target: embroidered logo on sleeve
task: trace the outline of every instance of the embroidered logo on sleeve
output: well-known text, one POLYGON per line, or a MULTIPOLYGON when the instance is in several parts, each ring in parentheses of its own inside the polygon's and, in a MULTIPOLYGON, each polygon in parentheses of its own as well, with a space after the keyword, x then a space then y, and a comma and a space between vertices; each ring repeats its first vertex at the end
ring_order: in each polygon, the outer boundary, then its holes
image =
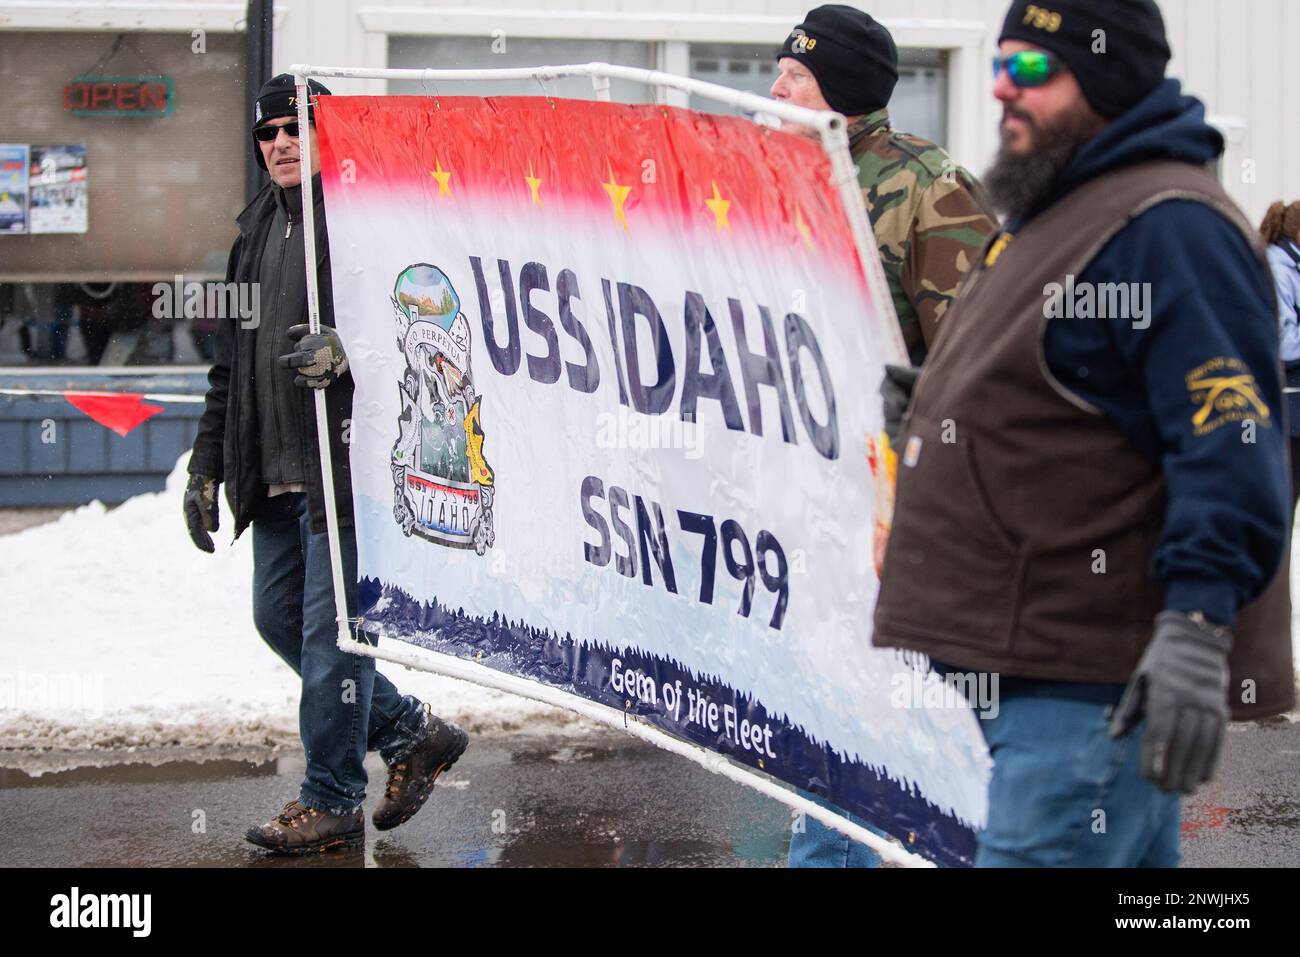
POLYGON ((1219 357, 1202 364, 1187 374, 1186 379, 1190 400, 1196 409, 1191 420, 1196 437, 1206 435, 1227 423, 1252 420, 1265 427, 1270 427, 1270 410, 1259 395, 1255 379, 1244 362, 1237 358, 1219 357))
POLYGON ((1014 238, 1013 234, 1003 231, 991 245, 987 253, 984 264, 986 268, 992 268, 996 263, 1002 254, 1012 242, 1014 238))

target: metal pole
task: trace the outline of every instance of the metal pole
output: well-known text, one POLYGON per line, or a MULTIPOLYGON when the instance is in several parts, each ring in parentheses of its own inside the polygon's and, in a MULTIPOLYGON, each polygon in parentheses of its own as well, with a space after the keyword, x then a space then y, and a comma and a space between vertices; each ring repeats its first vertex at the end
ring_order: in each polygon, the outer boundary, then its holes
POLYGON ((655 86, 665 86, 734 106, 751 113, 760 113, 821 131, 829 127, 841 115, 830 111, 819 111, 791 105, 752 93, 738 91, 712 83, 653 70, 594 62, 585 64, 491 69, 399 69, 338 67, 295 64, 289 67, 289 72, 299 76, 377 79, 402 79, 420 81, 455 80, 491 80, 530 79, 545 80, 579 76, 629 80, 655 86))
POLYGON ((849 151, 849 142, 845 122, 841 116, 840 121, 822 129, 821 134, 823 148, 831 160, 833 182, 853 234, 862 269, 872 295, 873 312, 885 335, 884 342, 891 353, 886 360, 893 363, 909 364, 908 354, 892 300, 888 294, 888 283, 881 264, 878 245, 859 190, 857 171, 849 151))
MULTIPOLYGON (((245 27, 245 61, 246 107, 243 120, 250 125, 258 92, 262 85, 271 77, 273 35, 272 30, 273 0, 248 0, 245 27)), ((245 202, 250 202, 267 181, 267 175, 256 162, 251 151, 251 144, 246 144, 245 202)))
MULTIPOLYGON (((297 116, 299 125, 300 175, 302 193, 307 302, 310 334, 319 334, 320 322, 314 213, 313 153, 309 121, 309 92, 306 76, 298 75, 295 79, 297 116)), ((324 389, 313 389, 324 503, 338 631, 337 643, 342 646, 351 640, 347 610, 330 442, 330 433, 324 389)))
POLYGON ((869 847, 886 861, 903 867, 932 868, 934 863, 904 849, 802 796, 790 788, 733 761, 726 756, 672 736, 641 718, 595 702, 559 691, 548 686, 499 671, 482 664, 417 646, 407 649, 381 648, 357 641, 340 639, 339 647, 352 652, 467 681, 566 709, 592 720, 620 729, 657 746, 688 759, 710 771, 758 791, 812 818, 869 847))

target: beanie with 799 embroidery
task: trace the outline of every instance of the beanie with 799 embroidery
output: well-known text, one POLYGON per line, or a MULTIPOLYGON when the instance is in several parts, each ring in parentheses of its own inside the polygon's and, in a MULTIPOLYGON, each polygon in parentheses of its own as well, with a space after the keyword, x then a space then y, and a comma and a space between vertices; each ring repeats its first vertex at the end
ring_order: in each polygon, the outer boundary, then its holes
POLYGON ((812 9, 786 39, 777 58, 790 57, 796 59, 809 69, 818 83, 822 96, 831 108, 847 116, 865 115, 887 106, 898 80, 898 55, 896 45, 889 31, 865 12, 845 5, 831 4, 812 9))
POLYGON ((1088 103, 1102 116, 1113 120, 1143 100, 1162 82, 1171 55, 1162 14, 1154 0, 1041 0, 1037 3, 1013 0, 998 41, 1019 40, 1055 54, 1075 76, 1088 103))

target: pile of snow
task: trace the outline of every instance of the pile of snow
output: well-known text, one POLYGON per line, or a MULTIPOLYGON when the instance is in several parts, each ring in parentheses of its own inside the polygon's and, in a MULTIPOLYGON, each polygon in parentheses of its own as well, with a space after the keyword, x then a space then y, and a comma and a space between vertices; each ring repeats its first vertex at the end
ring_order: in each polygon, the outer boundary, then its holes
MULTIPOLYGON (((0 588, 7 625, 0 646, 0 748, 84 748, 284 744, 296 741, 299 680, 265 644, 253 627, 251 609, 252 553, 250 532, 231 544, 230 516, 224 506, 214 555, 202 554, 190 541, 181 515, 188 452, 170 475, 164 492, 139 495, 110 511, 98 502, 64 513, 58 520, 1 538, 0 588)), ((476 731, 509 731, 577 722, 572 713, 461 681, 380 662, 378 667, 402 690, 432 704, 434 711, 476 731)))

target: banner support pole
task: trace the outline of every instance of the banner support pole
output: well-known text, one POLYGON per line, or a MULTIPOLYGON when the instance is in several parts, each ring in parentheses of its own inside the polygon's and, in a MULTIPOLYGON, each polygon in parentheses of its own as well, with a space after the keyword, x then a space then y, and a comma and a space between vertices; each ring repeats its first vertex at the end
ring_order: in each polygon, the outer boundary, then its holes
POLYGON ((892 300, 887 295, 888 284, 880 259, 879 250, 860 190, 856 166, 852 159, 845 117, 836 114, 837 121, 822 127, 821 143, 832 165, 832 184, 836 189, 854 238, 862 270, 872 297, 873 312, 885 334, 884 341, 891 354, 888 361, 901 364, 911 364, 892 300))
POLYGON ((561 692, 548 686, 517 677, 454 655, 415 646, 410 650, 381 648, 360 641, 340 638, 338 645, 343 650, 466 681, 568 710, 583 717, 620 730, 687 759, 712 772, 757 791, 867 846, 884 860, 900 867, 919 868, 936 867, 934 863, 901 848, 842 816, 800 795, 792 789, 731 760, 721 753, 713 752, 668 734, 637 715, 561 692))
MULTIPOLYGON (((309 334, 317 335, 321 327, 319 306, 315 228, 312 136, 309 121, 309 93, 306 74, 297 74, 295 80, 300 156, 300 180, 302 192, 302 225, 304 236, 309 334)), ((325 389, 312 389, 316 423, 327 534, 338 629, 338 646, 351 641, 340 540, 325 389)))

